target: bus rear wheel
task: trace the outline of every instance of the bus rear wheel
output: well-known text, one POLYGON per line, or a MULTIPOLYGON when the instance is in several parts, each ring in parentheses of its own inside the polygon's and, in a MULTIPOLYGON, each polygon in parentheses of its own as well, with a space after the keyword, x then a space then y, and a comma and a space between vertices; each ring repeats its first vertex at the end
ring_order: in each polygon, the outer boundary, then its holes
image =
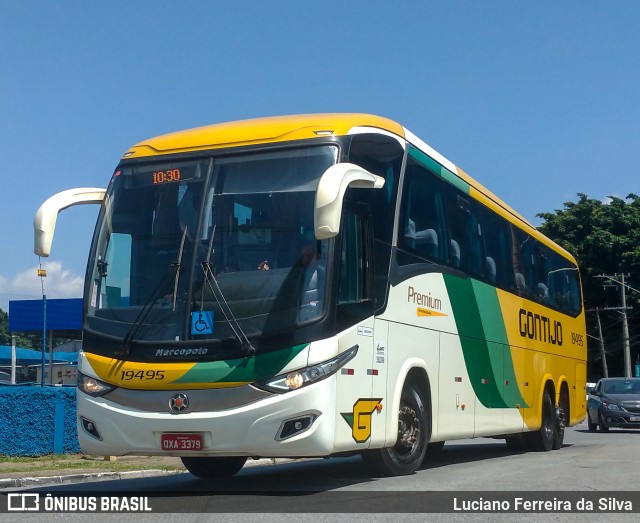
POLYGON ((247 459, 246 457, 238 456, 236 457, 181 457, 182 462, 190 473, 202 479, 212 479, 229 477, 235 474, 241 470, 247 459))
POLYGON ((532 450, 539 451, 550 451, 553 447, 556 430, 556 411, 549 389, 545 389, 542 402, 542 417, 540 430, 522 435, 526 443, 526 447, 532 450))
POLYGON ((405 386, 402 392, 398 416, 398 435, 395 445, 389 448, 367 450, 362 453, 364 461, 376 471, 384 475, 394 476, 412 474, 420 467, 426 454, 428 433, 429 429, 427 412, 422 391, 415 385, 410 383, 405 386))
POLYGON ((568 424, 569 416, 569 403, 566 391, 563 388, 560 394, 560 401, 555 413, 556 423, 553 440, 552 448, 555 450, 562 448, 564 437, 565 429, 568 424))

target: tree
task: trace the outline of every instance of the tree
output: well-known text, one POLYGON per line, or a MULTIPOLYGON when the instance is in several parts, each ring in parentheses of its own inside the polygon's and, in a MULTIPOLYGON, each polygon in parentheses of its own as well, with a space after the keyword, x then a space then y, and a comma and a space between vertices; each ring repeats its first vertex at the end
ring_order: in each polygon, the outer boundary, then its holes
MULTIPOLYGON (((609 197, 606 202, 588 198, 586 194, 579 193, 577 202, 565 202, 564 208, 551 213, 538 214, 544 221, 539 230, 576 256, 581 270, 585 305, 586 309, 620 306, 620 285, 607 285, 607 281, 596 277, 603 274, 610 275, 624 273, 629 275, 625 282, 636 289, 640 280, 640 197, 631 193, 624 199, 617 197, 609 197)), ((619 311, 609 311, 604 319, 603 328, 606 348, 612 354, 609 360, 611 375, 623 375, 622 358, 622 335, 619 311)), ((629 313, 629 323, 632 361, 638 357, 638 351, 634 344, 640 337, 640 292, 627 292, 627 306, 634 308, 629 313)), ((597 343, 589 342, 590 377, 598 377, 601 368, 597 343)), ((594 315, 587 314, 587 324, 589 332, 595 332, 596 319, 594 315)))

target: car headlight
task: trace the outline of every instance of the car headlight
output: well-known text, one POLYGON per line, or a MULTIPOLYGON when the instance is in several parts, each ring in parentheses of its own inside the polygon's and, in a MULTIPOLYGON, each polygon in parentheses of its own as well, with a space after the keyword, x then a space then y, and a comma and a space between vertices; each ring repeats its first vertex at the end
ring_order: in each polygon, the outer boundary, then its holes
POLYGON ((253 384, 258 388, 275 393, 283 393, 298 389, 327 378, 334 374, 357 354, 358 349, 358 345, 355 345, 336 357, 321 363, 270 378, 253 384))
POLYGON ((93 397, 100 397, 115 389, 116 387, 93 377, 87 376, 81 373, 78 373, 77 382, 78 388, 83 392, 93 397))
POLYGON ((612 403, 602 402, 603 407, 608 410, 614 411, 618 411, 621 410, 619 406, 616 404, 612 403))

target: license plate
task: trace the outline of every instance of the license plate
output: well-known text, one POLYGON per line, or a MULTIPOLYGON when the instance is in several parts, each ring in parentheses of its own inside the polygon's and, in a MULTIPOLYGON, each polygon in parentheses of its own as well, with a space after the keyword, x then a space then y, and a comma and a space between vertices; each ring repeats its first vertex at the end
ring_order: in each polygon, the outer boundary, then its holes
POLYGON ((202 435, 198 433, 165 433, 161 435, 161 441, 162 449, 168 451, 198 451, 203 449, 203 442, 202 435))
POLYGON ((630 419, 631 422, 640 422, 640 416, 631 416, 630 419))

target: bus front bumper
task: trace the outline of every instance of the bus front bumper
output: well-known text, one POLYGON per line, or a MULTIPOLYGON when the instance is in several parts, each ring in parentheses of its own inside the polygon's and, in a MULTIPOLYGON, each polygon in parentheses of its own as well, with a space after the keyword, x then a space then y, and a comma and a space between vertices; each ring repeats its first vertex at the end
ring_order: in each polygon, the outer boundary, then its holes
MULTIPOLYGON (((253 403, 223 410, 177 413, 145 411, 109 401, 103 397, 94 398, 78 390, 77 397, 78 414, 77 425, 80 446, 84 452, 99 455, 162 455, 187 456, 309 457, 330 455, 333 451, 335 420, 335 375, 327 379, 292 392, 270 395, 253 403), (189 439, 196 434, 198 450, 186 448, 169 448, 166 440, 189 439)), ((190 391, 186 390, 184 394, 188 396, 190 391)))

